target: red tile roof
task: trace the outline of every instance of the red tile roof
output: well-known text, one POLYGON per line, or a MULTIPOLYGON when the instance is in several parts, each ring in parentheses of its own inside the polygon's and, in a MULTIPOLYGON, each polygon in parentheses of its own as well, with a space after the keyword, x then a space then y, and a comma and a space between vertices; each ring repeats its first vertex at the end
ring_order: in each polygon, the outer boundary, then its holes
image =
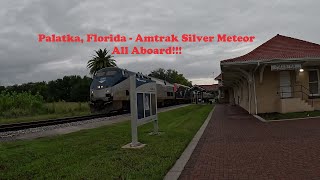
POLYGON ((260 60, 262 61, 266 60, 281 59, 286 59, 309 58, 320 58, 320 45, 302 40, 297 39, 281 35, 279 34, 269 40, 252 51, 242 56, 234 58, 221 61, 222 63, 227 62, 244 62, 260 60))
POLYGON ((219 87, 219 85, 217 84, 214 84, 210 85, 196 85, 206 90, 207 91, 217 91, 219 87))

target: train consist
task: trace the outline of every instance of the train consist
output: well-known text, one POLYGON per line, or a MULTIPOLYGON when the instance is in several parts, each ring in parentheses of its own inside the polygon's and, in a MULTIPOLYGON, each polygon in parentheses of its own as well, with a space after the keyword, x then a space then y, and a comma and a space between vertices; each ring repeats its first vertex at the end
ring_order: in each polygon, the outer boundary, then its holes
POLYGON ((98 71, 93 78, 90 88, 90 108, 92 113, 106 113, 114 111, 125 110, 130 110, 130 91, 129 93, 130 86, 129 77, 134 75, 141 79, 150 79, 156 82, 158 107, 161 107, 175 104, 190 103, 192 99, 194 93, 190 87, 186 86, 176 83, 172 84, 160 79, 155 78, 146 76, 142 74, 129 71, 128 70, 115 67, 107 67, 109 68, 104 68, 98 71))

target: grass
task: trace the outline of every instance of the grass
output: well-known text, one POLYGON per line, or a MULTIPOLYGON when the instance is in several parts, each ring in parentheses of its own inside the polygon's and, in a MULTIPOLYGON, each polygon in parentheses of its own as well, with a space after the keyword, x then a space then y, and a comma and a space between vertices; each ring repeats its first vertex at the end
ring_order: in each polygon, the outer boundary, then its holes
POLYGON ((285 119, 302 118, 311 117, 320 116, 320 111, 310 111, 308 112, 301 112, 285 113, 268 113, 260 114, 258 115, 267 120, 276 120, 285 119))
POLYGON ((41 120, 54 119, 59 118, 76 116, 89 115, 90 111, 88 103, 67 102, 56 102, 54 103, 46 103, 44 106, 45 110, 43 113, 26 116, 10 117, 11 118, 5 117, 1 117, 0 115, 0 124, 14 123, 23 122, 36 121, 41 120))
POLYGON ((88 103, 72 102, 56 102, 52 103, 46 103, 45 106, 48 110, 49 112, 58 113, 65 114, 63 113, 73 112, 84 111, 89 112, 90 110, 88 103))
POLYGON ((212 108, 212 105, 191 105, 186 107, 164 112, 159 114, 159 127, 162 134, 158 136, 151 136, 147 134, 152 130, 152 123, 147 124, 138 128, 138 133, 139 141, 148 145, 141 149, 124 149, 120 148, 131 141, 130 127, 130 121, 114 125, 101 127, 96 129, 78 131, 74 133, 47 138, 43 138, 35 140, 0 143, 0 179, 88 179, 162 179, 166 173, 173 165, 203 123, 212 108))

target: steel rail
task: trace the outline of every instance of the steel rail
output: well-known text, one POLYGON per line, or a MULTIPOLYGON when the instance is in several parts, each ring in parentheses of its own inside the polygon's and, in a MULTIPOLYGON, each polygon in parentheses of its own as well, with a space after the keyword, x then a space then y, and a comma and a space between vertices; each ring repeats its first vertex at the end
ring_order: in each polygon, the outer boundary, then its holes
POLYGON ((25 122, 19 123, 1 124, 0 127, 0 132, 16 131, 26 129, 40 127, 54 125, 63 124, 72 122, 83 121, 98 118, 109 117, 114 115, 112 114, 108 113, 110 114, 98 114, 82 116, 72 117, 62 118, 45 120, 37 121, 25 122))
MULTIPOLYGON (((110 117, 122 114, 128 114, 128 112, 126 111, 117 111, 119 112, 114 112, 103 114, 97 114, 82 116, 70 117, 54 119, 44 120, 35 121, 27 122, 16 123, 4 124, 0 124, 0 132, 5 132, 22 130, 32 128, 42 127, 46 126, 62 124, 74 122, 83 121, 97 118, 110 117)), ((161 109, 163 108, 158 108, 161 109)))

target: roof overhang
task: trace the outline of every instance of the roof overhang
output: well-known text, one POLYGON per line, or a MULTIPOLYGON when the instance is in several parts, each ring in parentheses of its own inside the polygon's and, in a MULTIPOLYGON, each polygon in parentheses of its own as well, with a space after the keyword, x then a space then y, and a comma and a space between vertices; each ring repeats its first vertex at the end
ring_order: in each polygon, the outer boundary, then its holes
POLYGON ((250 80, 249 73, 250 72, 252 72, 257 66, 257 64, 247 64, 246 66, 232 65, 228 64, 230 65, 225 66, 221 66, 221 69, 223 73, 223 77, 222 82, 224 87, 230 87, 239 86, 239 83, 243 83, 241 82, 246 81, 250 80))
POLYGON ((265 65, 263 66, 282 63, 292 63, 311 64, 315 64, 315 63, 320 65, 320 57, 318 58, 313 58, 281 59, 274 59, 266 61, 267 60, 260 60, 244 62, 221 62, 221 70, 223 74, 223 86, 227 87, 231 87, 238 86, 245 81, 247 82, 252 81, 252 72, 255 72, 260 66, 265 65))
POLYGON ((281 63, 287 63, 301 61, 301 62, 310 61, 320 61, 320 57, 315 58, 311 58, 305 57, 307 58, 296 58, 284 59, 276 58, 278 59, 261 60, 255 60, 245 61, 231 62, 225 61, 227 62, 221 61, 220 64, 223 65, 242 65, 259 64, 264 64, 281 63))
POLYGON ((233 87, 237 85, 244 80, 247 80, 247 75, 242 71, 249 72, 257 66, 257 63, 241 63, 237 64, 233 63, 223 64, 221 62, 221 71, 223 75, 222 76, 222 83, 223 87, 233 87))

